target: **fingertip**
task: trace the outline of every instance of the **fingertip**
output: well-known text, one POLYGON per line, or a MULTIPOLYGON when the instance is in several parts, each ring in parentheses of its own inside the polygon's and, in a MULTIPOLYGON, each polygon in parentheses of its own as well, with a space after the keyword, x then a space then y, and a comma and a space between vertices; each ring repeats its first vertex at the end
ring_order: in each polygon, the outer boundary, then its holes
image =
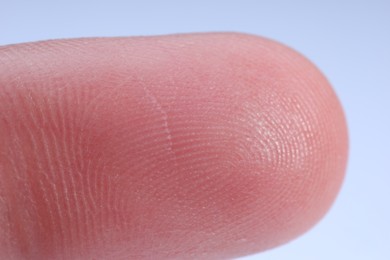
MULTIPOLYGON (((64 255, 71 257, 135 258, 142 259, 231 258, 265 250, 287 242, 303 233, 321 219, 334 201, 344 176, 348 145, 346 123, 340 103, 326 78, 304 57, 284 45, 260 37, 234 33, 125 38, 83 39, 47 42, 7 47, 0 51, 0 57, 7 57, 2 68, 0 95, 1 126, 0 165, 4 201, 9 214, 21 214, 29 220, 9 226, 7 234, 24 243, 24 254, 27 258, 42 255, 59 259, 64 255), (21 185, 24 192, 15 194, 14 190, 21 185)), ((0 239, 4 248, 14 246, 0 239)))

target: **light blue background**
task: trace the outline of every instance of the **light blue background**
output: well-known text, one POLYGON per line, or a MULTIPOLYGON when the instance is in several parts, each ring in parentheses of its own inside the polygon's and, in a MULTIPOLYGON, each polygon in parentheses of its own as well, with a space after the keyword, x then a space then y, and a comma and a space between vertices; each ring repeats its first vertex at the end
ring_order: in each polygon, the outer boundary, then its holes
POLYGON ((162 34, 184 32, 215 31, 240 31, 266 36, 280 41, 296 49, 311 59, 327 76, 334 86, 344 106, 349 123, 351 143, 350 158, 347 177, 337 202, 327 216, 313 229, 303 236, 287 245, 258 255, 251 256, 244 259, 314 259, 318 260, 341 259, 390 260, 390 99, 390 1, 338 1, 334 0, 322 1, 238 1, 91 1, 72 0, 64 1, 30 1, 0 0, 0 45, 45 39, 94 36, 120 36, 162 34))

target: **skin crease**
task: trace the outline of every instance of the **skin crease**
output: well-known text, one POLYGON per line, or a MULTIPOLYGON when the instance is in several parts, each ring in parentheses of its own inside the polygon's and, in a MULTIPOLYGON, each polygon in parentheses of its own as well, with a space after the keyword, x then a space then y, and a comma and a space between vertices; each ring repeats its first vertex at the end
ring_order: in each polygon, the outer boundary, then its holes
POLYGON ((0 47, 0 233, 0 259, 229 259, 269 249, 287 242, 305 232, 321 219, 334 201, 344 177, 348 142, 345 119, 339 101, 326 79, 310 62, 294 51, 278 43, 255 36, 233 33, 219 33, 148 37, 79 39, 38 42, 0 47))

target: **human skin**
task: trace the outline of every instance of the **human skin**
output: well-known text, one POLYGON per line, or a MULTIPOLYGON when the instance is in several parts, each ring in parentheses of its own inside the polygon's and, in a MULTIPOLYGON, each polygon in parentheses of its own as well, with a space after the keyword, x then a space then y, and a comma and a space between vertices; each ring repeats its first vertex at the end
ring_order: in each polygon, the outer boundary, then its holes
POLYGON ((285 243, 305 232, 322 218, 333 202, 340 188, 345 172, 348 142, 345 119, 337 97, 326 79, 313 64, 296 52, 276 42, 256 36, 232 33, 148 37, 57 40, 0 47, 0 234, 0 259, 228 259, 266 250, 285 243))

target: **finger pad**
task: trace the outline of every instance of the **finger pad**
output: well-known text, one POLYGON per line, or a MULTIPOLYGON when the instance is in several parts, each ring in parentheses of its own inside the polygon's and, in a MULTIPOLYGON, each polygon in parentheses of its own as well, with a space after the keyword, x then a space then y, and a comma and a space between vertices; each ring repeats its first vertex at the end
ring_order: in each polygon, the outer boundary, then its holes
MULTIPOLYGON (((204 258, 222 258, 239 256, 268 249, 284 243, 301 234, 316 223, 327 211, 334 200, 343 179, 347 154, 347 134, 344 116, 338 100, 326 79, 312 64, 295 52, 275 42, 252 36, 233 34, 202 35, 123 39, 82 40, 48 48, 61 49, 61 54, 49 54, 48 60, 59 59, 50 69, 53 74, 47 84, 56 89, 50 97, 45 89, 28 85, 38 97, 44 96, 55 105, 43 105, 52 119, 42 128, 48 133, 56 133, 47 141, 57 152, 59 158, 70 162, 64 178, 52 181, 61 188, 51 191, 65 196, 64 207, 70 202, 76 208, 68 207, 68 220, 58 220, 61 224, 48 226, 43 242, 54 246, 71 247, 96 255, 119 258, 129 255, 139 259, 182 259, 200 256, 204 258), (56 140, 62 140, 70 146, 59 146, 56 140), (66 190, 75 190, 75 196, 66 195, 66 190), (53 100, 52 96, 58 97, 58 102, 53 100)), ((38 221, 53 218, 45 206, 37 211, 38 221)), ((52 170, 60 172, 62 165, 53 163, 52 170)), ((43 72, 36 72, 38 82, 43 72)))

